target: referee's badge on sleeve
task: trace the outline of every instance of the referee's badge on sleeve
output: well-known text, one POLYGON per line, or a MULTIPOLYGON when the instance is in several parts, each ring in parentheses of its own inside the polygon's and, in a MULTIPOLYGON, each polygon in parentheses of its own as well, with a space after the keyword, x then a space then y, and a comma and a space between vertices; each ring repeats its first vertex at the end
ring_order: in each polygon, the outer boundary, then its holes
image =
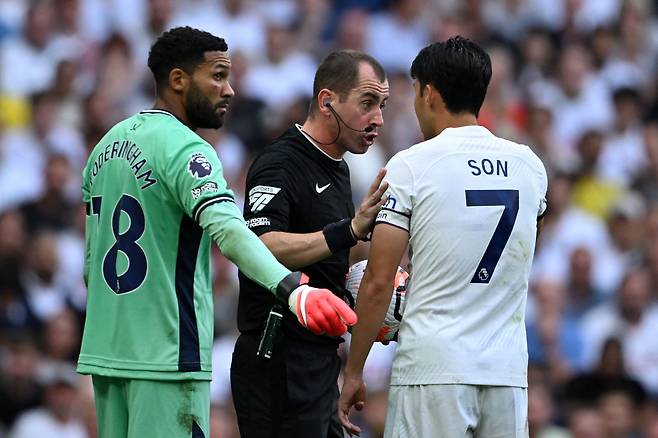
POLYGON ((253 187, 249 192, 249 203, 251 211, 254 212, 261 211, 274 197, 281 189, 277 187, 258 185, 260 186, 253 187))

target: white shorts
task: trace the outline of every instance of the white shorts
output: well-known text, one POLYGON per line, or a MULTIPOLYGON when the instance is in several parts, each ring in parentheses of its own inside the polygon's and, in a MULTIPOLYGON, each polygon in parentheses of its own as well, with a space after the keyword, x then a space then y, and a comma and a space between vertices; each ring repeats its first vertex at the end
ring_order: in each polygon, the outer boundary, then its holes
POLYGON ((446 384, 418 385, 391 386, 389 396, 384 438, 525 438, 529 437, 527 416, 528 404, 527 389, 518 387, 446 384))

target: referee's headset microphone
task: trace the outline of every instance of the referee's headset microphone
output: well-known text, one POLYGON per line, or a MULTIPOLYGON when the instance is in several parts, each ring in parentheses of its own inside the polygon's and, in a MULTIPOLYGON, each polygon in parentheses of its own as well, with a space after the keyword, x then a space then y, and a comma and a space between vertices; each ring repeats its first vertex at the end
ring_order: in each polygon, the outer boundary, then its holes
POLYGON ((329 109, 340 124, 341 123, 346 127, 351 130, 357 132, 361 132, 368 133, 374 130, 374 127, 370 125, 363 129, 362 130, 353 128, 344 122, 343 120, 337 112, 333 107, 330 100, 326 99, 323 103, 325 107, 329 109))
POLYGON ((353 128, 345 123, 338 113, 332 106, 330 98, 323 101, 323 105, 331 111, 335 118, 338 126, 338 131, 335 138, 331 141, 327 143, 321 142, 319 141, 308 133, 304 131, 303 132, 315 142, 320 145, 329 145, 333 144, 337 141, 340 136, 341 130, 341 124, 352 131, 364 133, 368 133, 374 130, 374 126, 368 126, 361 130, 353 128))

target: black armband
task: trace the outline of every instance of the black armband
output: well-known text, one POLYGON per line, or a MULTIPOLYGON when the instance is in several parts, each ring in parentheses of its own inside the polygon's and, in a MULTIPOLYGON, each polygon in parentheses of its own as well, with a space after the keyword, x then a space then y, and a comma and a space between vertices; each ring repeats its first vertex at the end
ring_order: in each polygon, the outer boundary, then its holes
POLYGON ((289 297, 294 290, 302 284, 303 284, 303 280, 308 281, 305 277, 301 272, 297 271, 289 274, 281 280, 277 286, 275 294, 277 298, 287 305, 289 297))
POLYGON ((353 247, 358 241, 353 232, 351 226, 351 218, 346 218, 334 223, 330 223, 323 228, 323 233, 327 244, 331 252, 334 253, 353 247))

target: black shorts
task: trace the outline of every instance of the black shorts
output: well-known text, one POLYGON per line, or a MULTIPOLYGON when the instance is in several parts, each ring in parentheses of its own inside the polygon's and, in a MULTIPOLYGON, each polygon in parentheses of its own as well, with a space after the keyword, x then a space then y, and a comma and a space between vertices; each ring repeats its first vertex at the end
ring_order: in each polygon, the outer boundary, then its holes
POLYGON ((277 342, 271 359, 263 359, 256 356, 259 339, 257 335, 241 334, 237 340, 233 354, 231 368, 231 380, 232 394, 242 438, 343 438, 343 432, 337 417, 337 401, 339 393, 337 382, 340 369, 340 361, 335 348, 281 339, 277 342))

